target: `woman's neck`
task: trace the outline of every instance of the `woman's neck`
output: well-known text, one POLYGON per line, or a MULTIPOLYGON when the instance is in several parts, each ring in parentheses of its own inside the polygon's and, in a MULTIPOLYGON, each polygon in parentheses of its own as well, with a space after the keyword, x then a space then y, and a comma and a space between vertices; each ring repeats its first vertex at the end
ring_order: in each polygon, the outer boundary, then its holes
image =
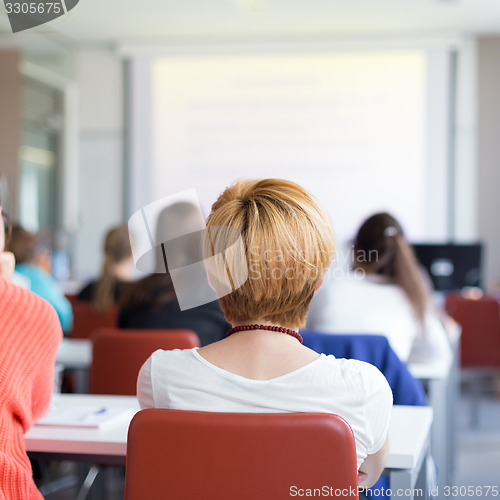
POLYGON ((130 261, 127 260, 125 261, 114 264, 114 273, 117 280, 122 281, 131 282, 129 281, 134 281, 134 278, 130 261))

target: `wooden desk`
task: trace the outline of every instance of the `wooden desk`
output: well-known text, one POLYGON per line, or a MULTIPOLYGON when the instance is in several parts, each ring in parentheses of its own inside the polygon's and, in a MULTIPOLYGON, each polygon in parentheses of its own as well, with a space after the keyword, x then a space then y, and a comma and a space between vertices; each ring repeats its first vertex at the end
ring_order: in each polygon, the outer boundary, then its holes
MULTIPOLYGON (((105 465, 125 465, 127 433, 130 421, 139 408, 137 399, 133 396, 111 396, 68 394, 53 394, 53 404, 58 408, 85 406, 105 406, 109 408, 118 408, 127 410, 121 418, 100 428, 88 429, 65 427, 47 427, 34 425, 25 436, 26 449, 32 458, 44 459, 81 461, 105 465)), ((397 489, 412 489, 416 487, 418 478, 425 481, 420 472, 425 470, 425 464, 428 451, 430 430, 432 422, 432 409, 427 407, 394 406, 390 431, 390 451, 385 473, 389 474, 391 487, 396 495, 397 489)))

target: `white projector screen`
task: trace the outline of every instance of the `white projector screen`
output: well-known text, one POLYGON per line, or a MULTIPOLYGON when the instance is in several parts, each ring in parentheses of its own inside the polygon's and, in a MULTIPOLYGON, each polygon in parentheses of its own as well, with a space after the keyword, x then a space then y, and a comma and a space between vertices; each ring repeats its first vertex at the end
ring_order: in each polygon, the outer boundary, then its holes
POLYGON ((132 210, 168 195, 195 188, 205 213, 223 188, 239 178, 279 177, 296 181, 312 192, 327 207, 340 244, 351 238, 360 222, 374 211, 389 210, 399 219, 412 240, 437 240, 446 238, 447 199, 446 176, 447 79, 445 51, 438 55, 419 50, 357 51, 261 55, 178 56, 158 58, 136 64, 132 92, 135 122, 131 131, 137 154, 132 159, 132 210))

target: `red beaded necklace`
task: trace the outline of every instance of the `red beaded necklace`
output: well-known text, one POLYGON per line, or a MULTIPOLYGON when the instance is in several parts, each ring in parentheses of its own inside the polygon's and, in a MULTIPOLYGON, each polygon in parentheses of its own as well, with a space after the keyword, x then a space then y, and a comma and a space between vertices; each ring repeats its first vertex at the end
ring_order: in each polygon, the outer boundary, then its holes
POLYGON ((302 344, 303 342, 303 338, 297 331, 278 326, 268 325, 262 325, 254 324, 252 325, 243 325, 234 327, 226 333, 226 338, 235 333, 241 331, 258 330, 262 330, 273 331, 287 334, 294 337, 302 344))

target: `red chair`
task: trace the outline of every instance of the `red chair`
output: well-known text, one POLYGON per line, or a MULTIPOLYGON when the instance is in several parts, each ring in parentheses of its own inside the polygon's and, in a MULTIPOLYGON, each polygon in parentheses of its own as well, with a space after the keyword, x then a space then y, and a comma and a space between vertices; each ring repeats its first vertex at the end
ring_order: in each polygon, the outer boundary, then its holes
POLYGON ((192 330, 133 330, 116 328, 97 330, 93 337, 93 356, 90 371, 90 393, 95 394, 135 395, 137 378, 140 368, 151 354, 158 349, 170 350, 175 349, 187 349, 201 346, 198 336, 192 330))
POLYGON ((445 308, 448 314, 456 320, 462 327, 462 331, 460 343, 461 353, 461 366, 465 368, 500 369, 500 304, 496 299, 488 297, 477 299, 468 299, 456 294, 449 294, 446 300, 445 308))
POLYGON ((489 297, 484 297, 477 299, 464 298, 458 294, 449 294, 446 299, 445 308, 448 314, 456 320, 462 327, 460 342, 460 362, 463 375, 468 375, 472 383, 472 389, 471 422, 473 426, 477 426, 479 419, 479 398, 483 388, 484 375, 500 371, 500 304, 496 299, 489 297))
POLYGON ((358 499, 356 453, 353 433, 349 425, 339 416, 321 413, 270 413, 266 414, 198 412, 163 409, 149 409, 138 412, 131 422, 128 434, 125 491, 125 500, 161 499, 204 500, 288 500, 293 496, 306 496, 306 491, 338 492, 327 496, 358 499))
POLYGON ((71 338, 90 338, 93 332, 100 328, 110 327, 112 328, 117 326, 118 309, 116 305, 112 305, 105 314, 100 314, 95 311, 89 302, 82 301, 73 302, 73 312, 74 318, 73 325, 73 329, 70 335, 71 338))
POLYGON ((77 303, 80 302, 77 294, 65 294, 66 299, 69 301, 72 306, 73 306, 77 303))

